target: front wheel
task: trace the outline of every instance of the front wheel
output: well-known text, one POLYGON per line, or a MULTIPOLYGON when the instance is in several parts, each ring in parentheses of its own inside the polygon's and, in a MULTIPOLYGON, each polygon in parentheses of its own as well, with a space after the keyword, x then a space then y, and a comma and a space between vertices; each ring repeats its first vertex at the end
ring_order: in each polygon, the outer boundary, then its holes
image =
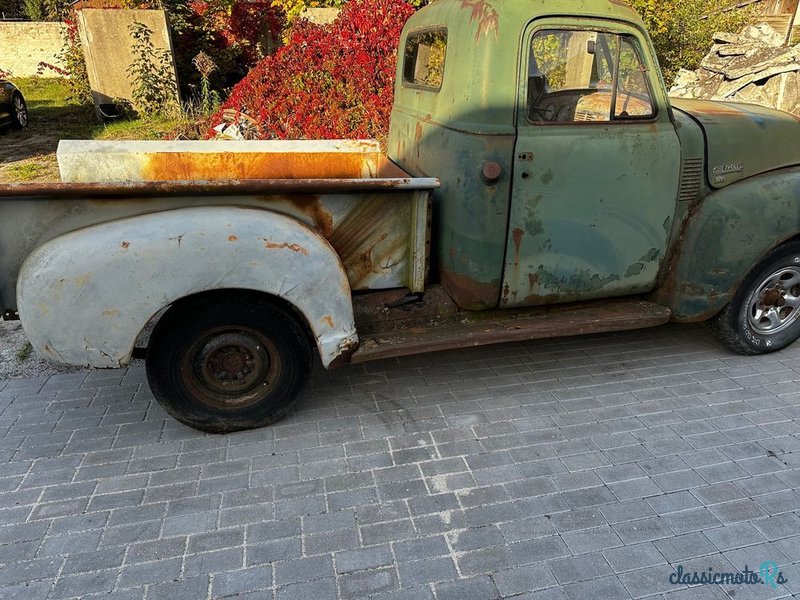
POLYGON ((214 295, 181 301, 172 306, 157 323, 149 342, 146 365, 148 381, 154 396, 168 413, 184 424, 205 432, 222 433, 261 427, 275 422, 291 411, 311 369, 312 353, 307 334, 296 317, 283 307, 262 297, 250 294, 234 295, 214 295))
POLYGON ((710 326, 717 338, 730 349, 740 354, 751 355, 763 354, 783 349, 800 338, 800 242, 790 242, 773 250, 767 257, 754 268, 742 284, 729 305, 711 321, 710 326))

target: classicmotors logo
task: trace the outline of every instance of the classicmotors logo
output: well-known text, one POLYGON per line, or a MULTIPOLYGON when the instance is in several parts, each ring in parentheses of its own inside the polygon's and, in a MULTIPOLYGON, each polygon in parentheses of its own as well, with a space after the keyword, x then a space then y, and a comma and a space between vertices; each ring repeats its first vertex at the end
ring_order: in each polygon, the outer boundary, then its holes
POLYGON ((691 572, 685 571, 682 565, 678 565, 675 572, 669 576, 669 583, 677 585, 768 585, 775 589, 789 581, 778 568, 777 562, 771 561, 764 561, 756 572, 746 567, 740 572, 733 573, 727 572, 715 572, 712 567, 705 571, 699 572, 695 571, 691 572))

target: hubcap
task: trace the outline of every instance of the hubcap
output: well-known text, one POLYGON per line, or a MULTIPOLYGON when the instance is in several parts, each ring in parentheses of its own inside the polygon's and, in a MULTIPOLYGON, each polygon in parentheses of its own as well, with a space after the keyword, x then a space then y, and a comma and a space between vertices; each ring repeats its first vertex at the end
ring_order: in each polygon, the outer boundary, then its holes
POLYGON ((764 335, 772 335, 783 331, 795 322, 800 316, 800 267, 787 267, 777 271, 765 279, 751 297, 748 313, 749 324, 758 333, 764 335))
POLYGON ((27 110, 25 105, 22 99, 17 96, 15 99, 14 105, 17 122, 22 126, 26 126, 28 121, 27 110))
POLYGON ((263 333, 247 328, 221 328, 207 332, 192 344, 183 361, 182 372, 185 383, 202 402, 215 408, 242 408, 260 401, 274 386, 280 372, 280 358, 274 345, 263 333))

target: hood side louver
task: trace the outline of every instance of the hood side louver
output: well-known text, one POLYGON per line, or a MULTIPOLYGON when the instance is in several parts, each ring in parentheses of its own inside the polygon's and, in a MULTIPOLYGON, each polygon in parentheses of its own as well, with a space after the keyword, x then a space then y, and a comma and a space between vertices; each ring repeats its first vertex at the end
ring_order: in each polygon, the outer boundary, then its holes
POLYGON ((691 158, 685 159, 682 163, 679 196, 679 200, 683 202, 689 202, 695 200, 699 195, 703 174, 703 158, 691 158))

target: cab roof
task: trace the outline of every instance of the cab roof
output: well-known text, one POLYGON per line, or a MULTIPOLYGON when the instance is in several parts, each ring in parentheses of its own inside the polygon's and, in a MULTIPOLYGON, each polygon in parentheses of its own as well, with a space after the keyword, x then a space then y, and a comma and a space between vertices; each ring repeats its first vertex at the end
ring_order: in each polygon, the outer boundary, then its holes
POLYGON ((621 0, 436 0, 411 16, 404 29, 399 50, 395 109, 448 126, 478 133, 513 134, 514 118, 512 106, 516 99, 520 46, 525 30, 531 22, 539 18, 560 18, 580 20, 595 19, 624 24, 639 31, 645 37, 645 27, 637 13, 621 0), (404 52, 407 36, 415 32, 435 29, 447 31, 447 44, 442 88, 436 93, 414 90, 402 85, 404 52))

